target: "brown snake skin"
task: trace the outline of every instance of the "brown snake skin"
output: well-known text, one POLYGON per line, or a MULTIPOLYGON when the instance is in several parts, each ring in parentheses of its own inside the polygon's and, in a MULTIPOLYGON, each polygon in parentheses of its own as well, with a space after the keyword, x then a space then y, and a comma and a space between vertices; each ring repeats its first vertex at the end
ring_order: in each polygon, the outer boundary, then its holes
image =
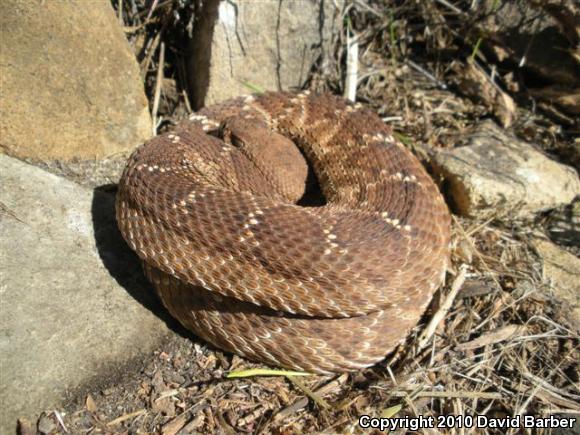
POLYGON ((393 137, 389 128, 371 111, 329 95, 273 93, 244 97, 201 110, 169 133, 155 137, 133 153, 121 178, 117 199, 117 220, 123 237, 143 262, 147 276, 154 284, 165 306, 181 323, 215 346, 264 363, 317 373, 357 370, 377 363, 400 343, 420 318, 437 287, 442 283, 448 260, 451 217, 439 191, 417 159, 393 137), (308 161, 327 203, 320 206, 302 206, 295 203, 304 194, 308 168, 304 161, 308 161))

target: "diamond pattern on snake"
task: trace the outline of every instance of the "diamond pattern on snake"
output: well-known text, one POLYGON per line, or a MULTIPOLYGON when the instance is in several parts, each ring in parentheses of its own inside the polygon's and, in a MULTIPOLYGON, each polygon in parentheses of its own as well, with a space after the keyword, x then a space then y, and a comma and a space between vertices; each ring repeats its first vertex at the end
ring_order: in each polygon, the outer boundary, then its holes
POLYGON ((437 288, 441 285, 449 258, 450 214, 434 182, 411 152, 395 139, 391 131, 373 111, 331 95, 305 93, 269 93, 238 98, 202 109, 167 133, 151 139, 131 155, 120 181, 116 207, 118 225, 124 238, 141 259, 146 273, 169 312, 191 331, 217 347, 266 364, 317 373, 352 371, 376 364, 403 341, 420 318, 437 288))

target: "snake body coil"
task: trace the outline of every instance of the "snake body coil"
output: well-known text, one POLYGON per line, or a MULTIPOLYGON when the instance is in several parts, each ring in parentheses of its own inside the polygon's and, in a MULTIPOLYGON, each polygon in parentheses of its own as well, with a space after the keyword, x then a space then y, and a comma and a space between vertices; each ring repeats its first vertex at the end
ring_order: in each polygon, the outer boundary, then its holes
POLYGON ((200 111, 168 133, 154 138, 133 152, 121 179, 117 199, 117 219, 122 235, 143 262, 147 276, 153 282, 165 306, 182 324, 218 347, 267 364, 320 373, 354 370, 375 364, 403 340, 417 322, 443 278, 447 263, 450 232, 450 214, 437 188, 416 158, 393 137, 391 131, 373 112, 328 95, 273 93, 240 98, 200 111), (307 183, 309 162, 326 202, 318 207, 297 205, 307 183))

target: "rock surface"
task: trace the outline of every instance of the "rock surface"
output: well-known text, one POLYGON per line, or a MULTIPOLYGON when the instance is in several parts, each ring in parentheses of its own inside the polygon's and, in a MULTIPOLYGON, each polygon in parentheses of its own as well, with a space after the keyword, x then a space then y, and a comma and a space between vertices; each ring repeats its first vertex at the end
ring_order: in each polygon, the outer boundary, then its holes
POLYGON ((551 283, 555 295, 561 300, 568 305, 573 316, 572 321, 580 331, 580 259, 554 244, 546 240, 538 240, 534 242, 534 247, 542 258, 544 278, 551 283))
POLYGON ((114 219, 114 196, 110 193, 85 189, 69 181, 9 157, 0 155, 0 232, 2 236, 0 253, 2 312, 0 318, 0 354, 2 358, 0 433, 14 433, 16 418, 29 416, 59 404, 98 379, 110 379, 122 374, 125 366, 158 346, 167 334, 166 318, 144 277, 136 258, 120 237, 114 219))
POLYGON ((36 160, 59 159, 95 159, 129 151, 151 136, 151 121, 137 63, 119 25, 109 0, 91 1, 79 8, 79 2, 22 0, 7 0, 3 5, 0 23, 2 43, 0 47, 0 84, 2 103, 0 107, 0 149, 9 155, 36 160))
POLYGON ((501 217, 505 216, 523 218, 531 217, 534 213, 571 202, 580 192, 580 181, 578 175, 574 169, 550 159, 529 144, 509 135, 490 121, 485 121, 479 125, 467 139, 465 145, 435 153, 432 162, 435 172, 445 179, 445 191, 450 205, 455 212, 464 216, 487 218, 492 216, 501 217))
POLYGON ((205 35, 194 35, 192 42, 192 55, 189 67, 191 80, 189 86, 194 108, 199 108, 201 104, 209 105, 233 97, 254 92, 258 89, 265 90, 284 90, 303 87, 312 64, 321 57, 323 62, 329 58, 324 54, 329 50, 331 37, 336 28, 343 2, 306 1, 273 3, 260 1, 246 2, 234 0, 212 5, 212 1, 206 2, 208 8, 203 19, 207 22, 216 20, 212 38, 207 42, 212 47, 204 47, 200 41, 211 35, 211 29, 202 29, 205 35), (211 52, 209 74, 205 77, 206 57, 211 52))

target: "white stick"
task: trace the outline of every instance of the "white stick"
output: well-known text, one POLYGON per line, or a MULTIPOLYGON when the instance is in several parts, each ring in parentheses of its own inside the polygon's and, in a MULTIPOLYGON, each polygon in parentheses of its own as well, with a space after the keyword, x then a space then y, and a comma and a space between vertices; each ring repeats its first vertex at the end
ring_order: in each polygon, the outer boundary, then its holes
POLYGON ((353 102, 356 101, 357 82, 358 72, 358 49, 359 47, 355 37, 352 37, 348 31, 347 38, 347 51, 346 74, 344 94, 345 99, 353 102))

